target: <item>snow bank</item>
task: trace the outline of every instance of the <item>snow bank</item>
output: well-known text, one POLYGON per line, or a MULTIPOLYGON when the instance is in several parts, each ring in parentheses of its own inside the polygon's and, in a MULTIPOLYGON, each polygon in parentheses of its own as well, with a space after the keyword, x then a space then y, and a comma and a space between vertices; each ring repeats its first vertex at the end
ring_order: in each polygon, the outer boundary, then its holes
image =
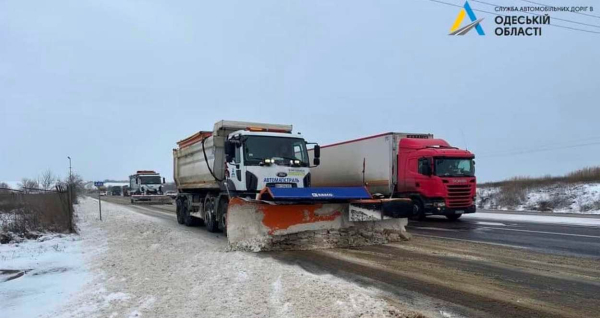
POLYGON ((109 203, 102 202, 103 222, 98 221, 96 200, 84 199, 81 204, 81 233, 86 250, 95 252, 87 262, 94 276, 77 296, 72 298, 59 309, 47 315, 53 317, 277 317, 401 317, 406 311, 386 302, 376 290, 361 287, 330 275, 313 275, 300 267, 276 261, 267 254, 257 254, 245 252, 229 252, 226 238, 221 235, 207 232, 204 228, 188 228, 177 224, 174 215, 153 211, 165 217, 151 217, 134 211, 145 211, 145 208, 131 208, 109 203))
POLYGON ((36 240, 32 240, 19 243, 0 245, 0 311, 3 317, 20 317, 24 318, 45 315, 48 311, 58 307, 65 298, 77 292, 90 278, 84 265, 82 242, 77 235, 52 235, 40 237, 36 240))
POLYGON ((510 210, 525 211, 548 211, 558 213, 600 214, 600 183, 595 183, 591 184, 557 184, 533 188, 518 189, 509 193, 500 187, 482 188, 477 189, 477 207, 485 209, 510 210), (510 200, 505 199, 510 195, 510 200))

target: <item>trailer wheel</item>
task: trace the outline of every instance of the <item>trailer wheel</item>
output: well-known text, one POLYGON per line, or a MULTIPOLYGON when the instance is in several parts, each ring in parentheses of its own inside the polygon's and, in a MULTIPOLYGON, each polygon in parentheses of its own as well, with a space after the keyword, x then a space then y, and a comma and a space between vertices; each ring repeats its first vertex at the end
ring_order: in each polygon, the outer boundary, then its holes
POLYGON ((451 221, 455 221, 459 219, 462 215, 463 214, 455 214, 451 215, 446 215, 446 218, 451 221))
POLYGON ((205 225, 206 225, 208 231, 211 232, 217 232, 218 230, 218 223, 216 219, 215 211, 214 206, 215 208, 215 200, 214 196, 210 195, 207 195, 205 199, 204 206, 205 225))

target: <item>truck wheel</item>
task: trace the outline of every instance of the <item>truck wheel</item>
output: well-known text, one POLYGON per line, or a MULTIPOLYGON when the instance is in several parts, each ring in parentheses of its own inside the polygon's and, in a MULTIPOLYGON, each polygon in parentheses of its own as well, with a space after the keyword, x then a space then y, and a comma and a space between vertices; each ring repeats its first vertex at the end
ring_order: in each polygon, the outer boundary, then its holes
POLYGON ((209 232, 217 232, 218 230, 218 224, 216 218, 215 211, 214 206, 215 208, 215 200, 214 196, 208 195, 207 195, 205 199, 204 205, 205 224, 209 232))
POLYGON ((187 226, 193 226, 197 224, 196 218, 190 215, 190 212, 187 206, 187 204, 182 204, 181 211, 181 213, 183 217, 184 224, 187 226))
POLYGON ((455 214, 451 215, 446 215, 446 218, 451 221, 455 221, 459 219, 462 215, 463 214, 455 214))
POLYGON ((180 201, 178 199, 176 202, 176 208, 177 222, 180 224, 184 224, 184 217, 183 217, 181 209, 182 205, 180 201))
POLYGON ((218 226, 220 230, 224 233, 225 237, 227 234, 227 225, 226 220, 227 216, 227 212, 229 200, 229 199, 225 197, 223 198, 222 198, 218 208, 219 212, 217 214, 219 218, 218 226))
POLYGON ((426 219, 425 211, 424 210, 424 206, 421 200, 419 199, 413 199, 414 204, 415 208, 414 215, 412 218, 412 219, 420 221, 422 221, 426 219))

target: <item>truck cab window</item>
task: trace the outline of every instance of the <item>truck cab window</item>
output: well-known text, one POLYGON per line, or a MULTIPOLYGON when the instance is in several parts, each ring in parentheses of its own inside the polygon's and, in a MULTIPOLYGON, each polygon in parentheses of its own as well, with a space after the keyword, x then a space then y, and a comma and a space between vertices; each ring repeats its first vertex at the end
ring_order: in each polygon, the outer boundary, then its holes
POLYGON ((241 150, 240 152, 241 147, 237 147, 236 145, 235 150, 235 155, 234 160, 236 164, 242 163, 241 162, 241 150))

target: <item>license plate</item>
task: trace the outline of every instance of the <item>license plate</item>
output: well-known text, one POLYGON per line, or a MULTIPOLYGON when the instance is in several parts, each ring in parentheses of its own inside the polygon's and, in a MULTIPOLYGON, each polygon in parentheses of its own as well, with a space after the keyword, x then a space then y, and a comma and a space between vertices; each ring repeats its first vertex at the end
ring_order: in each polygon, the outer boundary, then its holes
POLYGON ((464 210, 459 210, 455 211, 456 214, 460 214, 464 213, 464 210))
POLYGON ((278 188, 292 188, 292 185, 290 184, 275 184, 275 187, 278 188))

